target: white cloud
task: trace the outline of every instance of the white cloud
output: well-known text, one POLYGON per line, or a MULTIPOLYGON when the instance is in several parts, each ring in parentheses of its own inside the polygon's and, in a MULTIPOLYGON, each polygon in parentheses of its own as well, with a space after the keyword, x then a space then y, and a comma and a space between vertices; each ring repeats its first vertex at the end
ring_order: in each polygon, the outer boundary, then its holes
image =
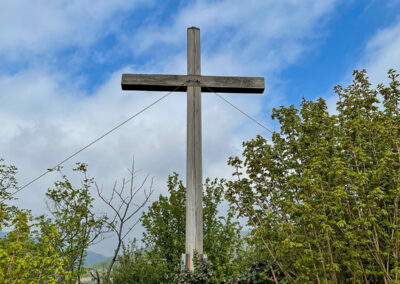
POLYGON ((110 1, 104 0, 93 1, 85 0, 64 0, 60 1, 44 0, 34 1, 24 0, 12 1, 2 0, 0 3, 1 7, 0 12, 0 24, 1 28, 0 37, 0 54, 9 58, 15 59, 28 52, 33 52, 44 53, 62 47, 87 47, 100 37, 105 35, 113 29, 113 24, 118 22, 118 12, 123 12, 132 9, 139 4, 151 3, 152 1, 137 0, 133 1, 119 0, 110 1))
POLYGON ((332 0, 326 1, 316 1, 312 0, 302 1, 255 1, 226 0, 222 1, 196 1, 193 5, 189 4, 176 15, 176 19, 170 25, 158 24, 144 26, 135 34, 133 50, 139 53, 147 51, 153 46, 161 43, 176 46, 185 46, 186 31, 183 27, 198 26, 212 47, 206 55, 212 61, 221 56, 225 57, 227 62, 239 62, 241 72, 255 74, 268 71, 273 72, 279 71, 298 58, 302 51, 307 48, 306 39, 317 38, 315 30, 325 22, 337 1, 332 0))
POLYGON ((365 55, 362 61, 359 65, 367 69, 369 76, 374 84, 385 82, 387 82, 387 73, 388 69, 392 68, 400 72, 400 19, 397 19, 392 25, 377 32, 367 43, 365 51, 365 55))

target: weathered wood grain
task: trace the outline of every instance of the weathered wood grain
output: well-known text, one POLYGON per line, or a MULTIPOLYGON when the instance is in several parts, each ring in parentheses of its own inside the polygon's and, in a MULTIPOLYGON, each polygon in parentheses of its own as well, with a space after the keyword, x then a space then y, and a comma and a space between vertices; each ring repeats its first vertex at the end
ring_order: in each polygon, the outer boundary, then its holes
POLYGON ((186 92, 188 86, 200 86, 202 92, 234 93, 263 93, 265 88, 264 77, 248 77, 226 76, 215 76, 185 75, 173 75, 151 74, 123 74, 121 84, 123 90, 160 91, 169 91, 186 92))
MULTIPOLYGON (((202 159, 201 102, 201 86, 192 85, 187 87, 187 172, 186 213, 186 254, 189 255, 189 261, 186 265, 187 269, 193 270, 193 259, 194 251, 197 251, 201 256, 203 253, 203 229, 202 196, 202 159)), ((187 69, 188 75, 201 75, 200 38, 200 30, 196 28, 189 28, 187 32, 188 39, 187 44, 187 69)))

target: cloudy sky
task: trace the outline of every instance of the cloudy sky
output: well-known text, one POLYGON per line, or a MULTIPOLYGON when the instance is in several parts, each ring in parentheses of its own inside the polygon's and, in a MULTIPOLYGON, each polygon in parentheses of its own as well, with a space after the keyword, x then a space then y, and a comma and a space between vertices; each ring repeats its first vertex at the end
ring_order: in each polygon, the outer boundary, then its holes
MULTIPOLYGON (((400 0, 323 0, 206 0, 202 1, 142 0, 99 0, 95 2, 87 0, 0 0, 0 157, 19 168, 18 179, 21 186, 160 97, 164 93, 123 92, 120 87, 121 73, 151 73, 186 74, 186 28, 194 25, 201 29, 202 74, 208 75, 265 76, 266 90, 263 95, 249 95, 235 94, 224 96, 273 130, 278 130, 280 126, 270 120, 271 108, 293 104, 298 105, 303 96, 308 99, 325 98, 333 111, 335 99, 332 89, 335 84, 349 84, 352 70, 366 68, 374 84, 384 82, 387 68, 400 69, 400 0)), ((112 184, 126 175, 133 155, 142 177, 147 174, 154 178, 155 197, 166 192, 165 182, 168 175, 175 171, 185 178, 186 130, 186 94, 175 93, 91 147, 64 165, 67 173, 78 160, 89 164, 89 172, 106 191, 111 189, 112 184)), ((241 154, 241 142, 260 134, 270 138, 268 133, 212 94, 203 94, 203 177, 230 177, 232 170, 226 164, 228 157, 241 154)), ((58 177, 56 173, 51 173, 17 194, 20 207, 32 209, 35 214, 45 213, 44 193, 58 177)), ((107 244, 96 247, 96 251, 109 255, 112 250, 112 239, 107 244)), ((100 211, 105 208, 97 201, 96 208, 100 211)), ((140 227, 133 235, 140 237, 140 227)))

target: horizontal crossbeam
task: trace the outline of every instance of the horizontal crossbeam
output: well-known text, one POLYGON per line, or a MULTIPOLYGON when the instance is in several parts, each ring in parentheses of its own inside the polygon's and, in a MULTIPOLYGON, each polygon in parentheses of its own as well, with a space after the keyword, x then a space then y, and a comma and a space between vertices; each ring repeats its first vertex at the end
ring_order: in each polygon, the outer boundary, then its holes
POLYGON ((263 93, 265 88, 264 77, 246 77, 224 76, 210 76, 188 75, 170 75, 150 74, 152 75, 144 74, 123 74, 121 84, 123 90, 152 91, 172 91, 187 92, 187 86, 201 86, 201 92, 208 92, 233 93, 263 93))

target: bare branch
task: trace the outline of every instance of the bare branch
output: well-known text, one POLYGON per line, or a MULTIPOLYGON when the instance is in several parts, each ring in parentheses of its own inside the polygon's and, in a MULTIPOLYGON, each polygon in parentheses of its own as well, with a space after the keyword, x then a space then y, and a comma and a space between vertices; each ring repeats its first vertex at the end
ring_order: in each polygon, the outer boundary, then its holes
POLYGON ((112 191, 111 196, 109 199, 104 196, 103 191, 96 185, 97 192, 101 200, 113 210, 113 217, 109 219, 108 224, 117 237, 118 243, 107 271, 107 276, 109 276, 113 266, 117 260, 118 255, 124 240, 127 236, 140 221, 140 217, 134 222, 130 224, 130 220, 140 212, 145 207, 154 191, 153 188, 153 180, 152 178, 148 188, 145 186, 148 180, 149 174, 144 178, 138 187, 135 187, 135 177, 136 179, 134 159, 132 159, 131 169, 128 169, 129 175, 129 180, 123 179, 119 189, 117 186, 117 182, 115 182, 112 191), (137 202, 133 202, 136 196, 139 192, 143 192, 144 197, 143 201, 137 202), (116 222, 117 218, 119 221, 117 226, 116 222), (129 183, 129 188, 125 187, 129 183))
MULTIPOLYGON (((99 190, 97 184, 95 184, 95 185, 97 189, 98 195, 102 200, 104 202, 115 212, 116 216, 118 216, 121 220, 121 216, 119 214, 119 210, 115 209, 115 208, 112 203, 112 198, 109 200, 106 199, 99 190)), ((114 191, 113 192, 114 194, 114 191)))

